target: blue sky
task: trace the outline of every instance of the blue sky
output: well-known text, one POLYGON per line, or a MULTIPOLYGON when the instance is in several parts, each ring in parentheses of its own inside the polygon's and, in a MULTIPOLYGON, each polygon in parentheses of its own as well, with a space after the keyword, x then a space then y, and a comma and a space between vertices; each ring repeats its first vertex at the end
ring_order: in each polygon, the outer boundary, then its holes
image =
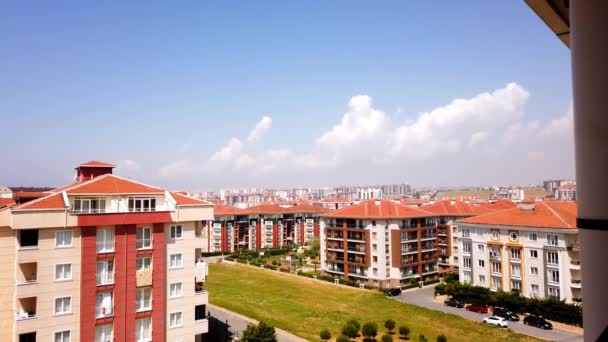
MULTIPOLYGON (((0 185, 61 185, 71 180, 71 168, 80 162, 94 159, 120 163, 119 174, 174 188, 197 190, 239 186, 330 185, 348 183, 377 183, 407 181, 415 185, 469 185, 535 183, 547 177, 573 177, 573 151, 568 112, 571 106, 570 53, 522 1, 429 2, 315 1, 210 1, 155 4, 149 2, 84 4, 79 2, 14 3, 1 5, 0 111, 4 140, 0 185), (446 140, 425 152, 429 141, 402 138, 423 126, 429 129, 437 126, 423 124, 420 113, 433 111, 459 98, 473 101, 471 105, 449 109, 461 120, 483 121, 482 116, 503 118, 501 126, 483 125, 461 136, 462 126, 447 127, 431 141, 446 140), (513 81, 515 94, 497 95, 487 109, 475 103, 476 96, 506 88, 513 81), (247 143, 247 136, 264 115, 272 121, 257 141, 247 143), (212 157, 234 138, 240 141, 219 159, 212 157), (348 104, 357 94, 367 96, 356 109, 348 104), (472 140, 479 141, 487 150, 472 149, 472 140), (504 103, 516 97, 516 109, 504 103), (396 128, 409 125, 400 138, 396 128), (507 130, 517 138, 504 137, 507 130)), ((433 121, 443 123, 442 114, 438 110, 433 121)))

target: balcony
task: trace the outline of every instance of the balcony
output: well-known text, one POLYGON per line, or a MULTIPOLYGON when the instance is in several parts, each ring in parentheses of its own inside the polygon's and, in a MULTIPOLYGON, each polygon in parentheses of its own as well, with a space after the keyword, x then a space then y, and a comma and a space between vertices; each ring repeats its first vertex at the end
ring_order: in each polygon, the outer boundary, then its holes
POLYGON ((582 303, 582 301, 583 301, 581 297, 573 297, 572 300, 574 303, 582 303))
POLYGON ((581 264, 580 260, 571 260, 570 262, 570 266, 569 266, 571 270, 580 270, 581 268, 581 264))
POLYGON ((571 288, 581 289, 580 288, 582 287, 582 283, 581 280, 580 280, 575 279, 571 280, 571 288))
POLYGON ((447 237, 447 234, 444 232, 438 232, 437 235, 443 237, 447 237))
POLYGON ((38 229, 27 229, 25 230, 19 230, 18 232, 19 250, 27 250, 38 249, 38 240, 39 238, 38 229))
POLYGON ((350 277, 367 278, 367 272, 357 273, 355 273, 349 272, 348 275, 350 277))
POLYGON ((17 276, 17 285, 23 285, 34 284, 38 283, 37 276, 37 262, 30 262, 26 263, 19 263, 19 270, 17 276))
POLYGON ((348 247, 348 249, 347 249, 349 253, 360 253, 365 254, 365 247, 348 247))
POLYGON ((567 250, 569 251, 573 251, 577 252, 580 251, 580 244, 577 242, 572 242, 574 243, 569 243, 567 246, 567 250))
POLYGON ((28 297, 26 298, 22 298, 18 299, 17 304, 17 311, 16 320, 19 321, 31 319, 35 319, 37 317, 36 313, 37 301, 37 297, 28 297))
POLYGON ((97 319, 104 318, 113 317, 114 307, 111 305, 105 305, 103 306, 97 306, 96 309, 96 317, 97 319))

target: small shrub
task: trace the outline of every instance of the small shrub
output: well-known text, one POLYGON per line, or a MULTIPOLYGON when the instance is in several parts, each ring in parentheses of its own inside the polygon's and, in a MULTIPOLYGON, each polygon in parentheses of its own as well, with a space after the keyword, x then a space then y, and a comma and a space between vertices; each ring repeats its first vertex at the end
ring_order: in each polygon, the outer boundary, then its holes
POLYGON ((272 265, 277 266, 278 265, 278 261, 276 260, 272 260, 271 264, 272 262, 272 265))
POLYGON ((392 336, 388 334, 384 334, 381 339, 382 342, 393 342, 393 340, 392 336))
POLYGON ((331 339, 331 334, 329 330, 327 329, 322 329, 320 332, 320 338, 325 341, 331 339))
POLYGON ((437 342, 447 342, 447 337, 445 335, 441 334, 442 335, 437 336, 436 341, 437 342))
POLYGON ((378 328, 376 323, 374 322, 368 322, 363 325, 362 330, 362 334, 365 338, 369 339, 373 339, 377 336, 378 328))
POLYGON ((426 337, 424 336, 426 335, 420 334, 419 337, 419 342, 426 342, 428 341, 426 337))
POLYGON ((404 339, 409 339, 410 330, 408 326, 404 325, 403 325, 399 327, 399 332, 400 336, 404 339))
POLYGON ((344 335, 340 335, 336 340, 336 342, 350 342, 350 338, 349 337, 344 335))
POLYGON ((389 319, 385 321, 384 325, 387 330, 391 335, 395 327, 395 321, 391 319, 389 319))
POLYGON ((358 334, 358 330, 359 330, 356 326, 347 323, 342 329, 341 333, 346 336, 350 337, 351 338, 356 338, 358 334))
POLYGON ((357 332, 357 334, 361 327, 360 322, 355 319, 351 319, 347 321, 346 324, 348 324, 352 325, 356 327, 357 332))
POLYGON ((264 267, 267 269, 274 270, 278 269, 277 268, 277 267, 273 265, 268 265, 264 267))

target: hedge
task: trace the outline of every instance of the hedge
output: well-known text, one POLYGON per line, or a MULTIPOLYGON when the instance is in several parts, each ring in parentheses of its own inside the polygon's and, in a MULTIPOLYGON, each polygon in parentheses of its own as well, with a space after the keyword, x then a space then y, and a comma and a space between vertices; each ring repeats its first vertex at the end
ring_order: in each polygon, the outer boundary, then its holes
POLYGON ((560 300, 548 298, 544 299, 522 297, 518 291, 508 292, 500 291, 494 292, 487 288, 468 284, 462 284, 455 282, 440 284, 435 287, 435 294, 449 295, 466 303, 481 305, 499 306, 504 307, 516 313, 528 313, 541 316, 547 319, 563 323, 583 326, 582 306, 578 304, 568 304, 560 300))

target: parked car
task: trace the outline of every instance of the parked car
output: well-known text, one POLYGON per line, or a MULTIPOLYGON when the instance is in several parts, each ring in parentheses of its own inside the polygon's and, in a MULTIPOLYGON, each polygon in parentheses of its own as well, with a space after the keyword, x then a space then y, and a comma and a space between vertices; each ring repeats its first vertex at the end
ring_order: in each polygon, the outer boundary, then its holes
POLYGON ((551 323, 548 322, 542 318, 537 316, 531 315, 524 317, 523 323, 532 326, 549 330, 553 328, 551 323))
POLYGON ((493 311, 493 315, 496 316, 501 317, 507 320, 514 321, 519 321, 519 316, 516 314, 510 311, 505 308, 500 307, 496 307, 493 311))
POLYGON ((386 290, 385 293, 387 296, 391 297, 399 295, 402 292, 400 288, 393 288, 386 290))
POLYGON ((504 318, 497 316, 491 316, 483 319, 482 322, 485 323, 498 326, 501 327, 506 328, 508 327, 508 323, 504 318))
POLYGON ((458 308, 462 308, 464 307, 464 303, 454 298, 452 298, 445 301, 444 300, 444 305, 458 308))
POLYGON ((488 313, 488 309, 486 306, 482 305, 468 305, 464 308, 468 311, 471 311, 479 313, 488 313))

